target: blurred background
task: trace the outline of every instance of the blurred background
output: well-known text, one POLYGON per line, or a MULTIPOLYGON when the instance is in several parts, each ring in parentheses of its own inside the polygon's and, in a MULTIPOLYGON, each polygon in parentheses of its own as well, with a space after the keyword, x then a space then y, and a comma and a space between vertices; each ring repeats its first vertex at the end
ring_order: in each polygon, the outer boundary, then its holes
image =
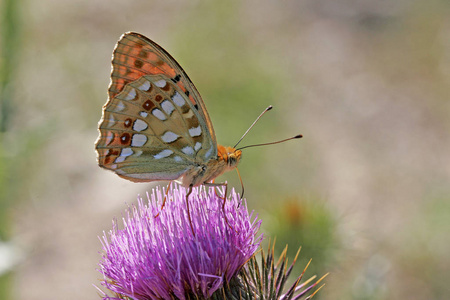
MULTIPOLYGON (((313 259, 306 276, 330 274, 316 299, 450 299, 450 101, 450 3, 442 0, 405 0, 193 1, 42 0, 38 1, 2 0, 1 4, 0 111, 0 299, 100 299, 94 286, 102 276, 96 271, 101 246, 97 236, 111 229, 111 218, 120 217, 126 206, 155 185, 131 183, 97 166, 94 148, 102 106, 106 101, 112 51, 120 35, 128 30, 142 33, 162 46, 182 65, 202 95, 211 116, 219 143, 232 146, 264 108, 271 104, 275 108, 263 118, 241 145, 272 141, 301 133, 305 138, 278 145, 245 150, 239 169, 243 178, 250 209, 254 209, 263 220, 263 232, 267 239, 276 239, 277 254, 288 244, 290 257, 294 256, 299 246, 303 247, 295 274, 299 274, 308 260, 313 259)), ((237 175, 232 172, 220 178, 241 191, 237 175)))

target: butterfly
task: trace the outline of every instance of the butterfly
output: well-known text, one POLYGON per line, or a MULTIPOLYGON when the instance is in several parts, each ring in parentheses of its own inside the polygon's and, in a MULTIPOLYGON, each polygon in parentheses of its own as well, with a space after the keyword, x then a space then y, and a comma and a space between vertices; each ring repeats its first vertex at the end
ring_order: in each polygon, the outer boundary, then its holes
POLYGON ((204 184, 213 184, 214 179, 225 172, 235 169, 240 161, 242 154, 240 149, 218 145, 212 124, 204 103, 199 93, 185 72, 172 56, 156 43, 139 33, 127 32, 121 36, 113 51, 111 79, 108 91, 108 99, 103 109, 102 117, 99 123, 99 136, 95 145, 99 166, 114 172, 121 177, 134 182, 169 181, 176 180, 183 186, 189 189, 185 201, 194 187, 204 184))
POLYGON ((213 127, 204 103, 199 93, 185 72, 172 56, 157 44, 139 33, 129 32, 122 35, 113 51, 111 80, 108 92, 109 96, 103 108, 103 113, 99 125, 100 135, 96 142, 97 157, 99 166, 112 171, 121 177, 136 182, 147 182, 161 180, 178 180, 183 187, 190 188, 212 182, 216 177, 236 167, 240 160, 242 152, 232 147, 227 147, 217 144, 213 127))
POLYGON ((121 177, 136 182, 145 182, 159 180, 179 180, 184 187, 194 187, 211 181, 219 175, 236 167, 241 157, 241 151, 217 144, 213 127, 202 98, 190 79, 178 63, 161 47, 141 34, 130 32, 123 34, 113 51, 111 80, 108 100, 103 109, 103 115, 99 125, 100 135, 96 143, 99 166, 113 171, 121 177))

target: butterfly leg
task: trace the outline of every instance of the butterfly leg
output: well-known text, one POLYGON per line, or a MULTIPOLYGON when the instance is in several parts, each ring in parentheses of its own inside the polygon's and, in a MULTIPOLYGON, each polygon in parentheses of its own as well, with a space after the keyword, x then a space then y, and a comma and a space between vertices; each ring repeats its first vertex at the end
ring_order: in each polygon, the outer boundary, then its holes
POLYGON ((188 198, 192 192, 192 190, 193 186, 191 185, 190 184, 189 189, 186 195, 186 204, 188 216, 188 218, 192 232, 195 238, 195 234, 190 214, 190 210, 189 205, 188 198))
POLYGON ((222 183, 216 184, 214 179, 209 183, 205 183, 205 185, 212 186, 214 187, 214 191, 216 196, 224 200, 223 201, 222 208, 224 212, 225 203, 227 195, 227 183, 222 183), (218 187, 219 186, 225 186, 225 192, 223 196, 220 196, 217 191, 216 187, 218 187))
POLYGON ((164 207, 168 196, 168 192, 171 186, 172 182, 173 181, 170 181, 166 190, 165 196, 163 200, 163 202, 161 206, 160 212, 159 212, 153 217, 156 218, 160 215, 160 214, 162 211, 164 207))
POLYGON ((215 184, 215 180, 214 179, 209 183, 205 183, 205 185, 212 186, 214 186, 214 189, 215 195, 220 198, 224 200, 224 202, 225 202, 227 194, 227 183, 223 183, 215 184), (217 186, 225 186, 225 194, 222 196, 219 195, 216 188, 215 187, 219 187, 217 186))
POLYGON ((223 199, 222 208, 222 209, 226 223, 230 228, 231 229, 236 231, 237 232, 230 224, 226 215, 225 211, 225 207, 227 196, 227 191, 228 187, 227 183, 215 183, 214 180, 213 181, 209 183, 205 183, 205 185, 210 186, 217 187, 221 186, 225 186, 225 192, 222 198, 217 194, 217 190, 215 189, 214 189, 216 194, 219 198, 223 199))
POLYGON ((242 202, 243 197, 244 193, 244 185, 239 171, 238 170, 237 166, 236 168, 235 168, 239 178, 241 185, 241 189, 240 200, 238 206, 239 209, 240 205, 242 202))

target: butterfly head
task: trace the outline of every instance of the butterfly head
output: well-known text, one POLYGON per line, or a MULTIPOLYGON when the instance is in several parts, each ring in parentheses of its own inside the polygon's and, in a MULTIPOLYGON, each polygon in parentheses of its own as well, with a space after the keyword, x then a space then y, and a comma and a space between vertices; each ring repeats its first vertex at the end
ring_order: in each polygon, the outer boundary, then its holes
POLYGON ((227 147, 220 145, 218 145, 218 157, 219 161, 221 161, 225 162, 228 169, 232 169, 235 168, 238 164, 241 158, 242 152, 241 150, 238 150, 232 147, 227 147))

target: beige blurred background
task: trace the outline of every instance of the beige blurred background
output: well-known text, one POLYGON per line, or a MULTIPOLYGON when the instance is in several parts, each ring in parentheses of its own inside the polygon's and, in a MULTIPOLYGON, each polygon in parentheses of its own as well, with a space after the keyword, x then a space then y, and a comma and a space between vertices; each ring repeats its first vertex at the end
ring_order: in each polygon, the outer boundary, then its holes
MULTIPOLYGON (((2 0, 2 128, 0 149, 1 227, 0 267, 0 298, 32 300, 65 299, 99 299, 95 287, 101 277, 96 270, 101 246, 97 236, 110 229, 112 217, 120 217, 127 203, 135 203, 137 195, 153 188, 152 184, 133 184, 97 167, 94 145, 102 106, 106 100, 112 50, 120 35, 128 30, 142 33, 162 46, 182 65, 202 95, 214 124, 219 143, 232 146, 261 111, 271 103, 275 109, 265 116, 244 141, 243 145, 271 141, 302 133, 304 139, 279 145, 245 150, 240 167, 250 208, 255 210, 263 220, 263 232, 281 248, 288 244, 292 255, 301 244, 304 248, 300 264, 312 257, 312 266, 308 275, 330 273, 316 299, 450 299, 450 101, 450 4, 446 1, 404 0, 182 1, 52 0, 28 1, 2 0)), ((220 178, 240 190, 235 172, 220 178)))

